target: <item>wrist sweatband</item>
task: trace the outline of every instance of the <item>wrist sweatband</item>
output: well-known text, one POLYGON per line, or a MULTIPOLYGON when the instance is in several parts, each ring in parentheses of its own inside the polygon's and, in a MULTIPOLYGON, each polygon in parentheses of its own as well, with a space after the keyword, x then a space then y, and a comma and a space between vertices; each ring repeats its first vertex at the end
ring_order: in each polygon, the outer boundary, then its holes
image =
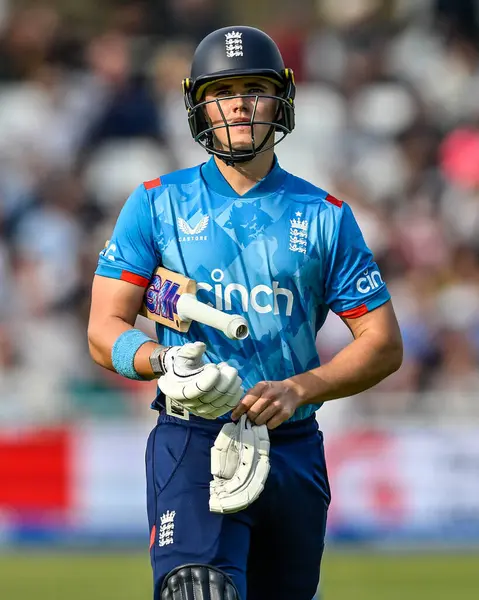
POLYGON ((112 348, 111 357, 113 367, 117 373, 127 378, 135 380, 146 380, 142 376, 138 374, 134 367, 134 361, 136 353, 141 346, 147 342, 154 341, 141 331, 137 329, 131 329, 122 333, 116 340, 112 348))

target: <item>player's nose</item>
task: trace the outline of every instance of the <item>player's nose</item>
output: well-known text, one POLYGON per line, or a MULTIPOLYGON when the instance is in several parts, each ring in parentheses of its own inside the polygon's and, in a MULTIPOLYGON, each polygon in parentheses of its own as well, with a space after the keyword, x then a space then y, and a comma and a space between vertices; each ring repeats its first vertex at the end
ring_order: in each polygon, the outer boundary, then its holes
POLYGON ((248 100, 248 98, 245 98, 243 95, 239 94, 232 98, 232 107, 234 111, 248 111, 249 107, 248 100))

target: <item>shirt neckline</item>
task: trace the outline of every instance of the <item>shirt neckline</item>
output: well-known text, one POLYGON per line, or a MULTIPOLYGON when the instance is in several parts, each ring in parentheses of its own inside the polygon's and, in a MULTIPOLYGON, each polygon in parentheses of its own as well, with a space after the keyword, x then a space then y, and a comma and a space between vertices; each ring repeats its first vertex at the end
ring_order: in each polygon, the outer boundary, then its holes
POLYGON ((278 190, 281 186, 287 174, 280 166, 275 154, 272 168, 266 176, 258 182, 249 191, 242 195, 238 194, 230 185, 218 168, 214 157, 201 166, 201 174, 208 187, 221 195, 229 197, 245 199, 250 198, 256 198, 266 196, 278 190))

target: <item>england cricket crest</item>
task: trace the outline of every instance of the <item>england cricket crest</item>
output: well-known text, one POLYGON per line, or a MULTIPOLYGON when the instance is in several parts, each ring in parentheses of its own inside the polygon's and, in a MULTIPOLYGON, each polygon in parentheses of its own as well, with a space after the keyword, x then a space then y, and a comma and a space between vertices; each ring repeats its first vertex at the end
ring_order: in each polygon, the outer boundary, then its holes
POLYGON ((295 213, 295 219, 290 219, 289 242, 289 251, 306 254, 309 222, 305 219, 302 219, 302 212, 299 211, 295 213))
POLYGON ((169 510, 161 515, 160 520, 160 524, 158 536, 158 543, 160 547, 173 544, 174 542, 174 532, 175 524, 174 522, 176 514, 176 511, 169 511, 169 510))
POLYGON ((226 54, 227 57, 230 58, 243 56, 242 32, 235 32, 234 30, 225 34, 226 54))

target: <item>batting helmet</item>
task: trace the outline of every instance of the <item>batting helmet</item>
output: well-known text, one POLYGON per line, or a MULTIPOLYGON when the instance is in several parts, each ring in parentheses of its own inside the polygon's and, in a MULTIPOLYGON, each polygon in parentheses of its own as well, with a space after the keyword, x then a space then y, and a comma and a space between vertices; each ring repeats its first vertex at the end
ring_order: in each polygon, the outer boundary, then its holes
POLYGON ((196 50, 193 58, 190 77, 183 80, 182 85, 189 124, 193 138, 205 148, 208 153, 216 155, 228 164, 232 164, 249 161, 260 152, 269 149, 284 139, 294 129, 294 106, 295 88, 293 71, 285 67, 280 51, 274 41, 264 32, 253 27, 239 26, 219 29, 211 33, 201 41, 196 50), (228 124, 220 107, 224 123, 213 127, 206 118, 205 105, 214 102, 218 103, 221 98, 205 101, 203 99, 206 87, 212 83, 225 78, 243 77, 245 76, 259 76, 271 80, 278 90, 275 96, 262 95, 277 100, 277 110, 273 121, 255 121, 256 109, 259 96, 255 94, 243 94, 244 97, 254 98, 254 107, 249 125, 251 126, 252 144, 250 149, 234 150, 231 145, 228 124), (229 144, 229 149, 215 148, 213 132, 220 127, 227 129, 229 144), (263 141, 256 146, 253 126, 257 124, 270 125, 270 130, 263 141), (274 132, 282 134, 279 139, 275 138, 274 132))

